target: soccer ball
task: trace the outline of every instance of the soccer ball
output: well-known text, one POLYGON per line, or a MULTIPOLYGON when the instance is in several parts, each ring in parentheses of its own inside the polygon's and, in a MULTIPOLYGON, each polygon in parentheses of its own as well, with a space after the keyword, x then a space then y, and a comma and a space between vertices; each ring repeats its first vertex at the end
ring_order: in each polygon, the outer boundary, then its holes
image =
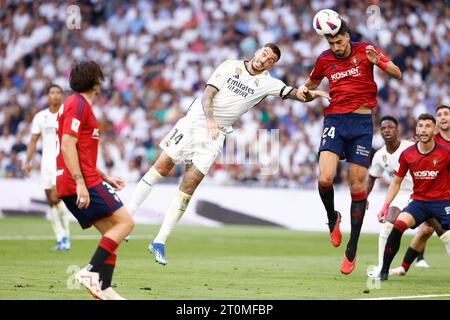
POLYGON ((316 14, 313 19, 313 27, 318 35, 322 36, 329 35, 335 35, 339 31, 341 24, 341 20, 338 13, 330 9, 323 9, 316 14))

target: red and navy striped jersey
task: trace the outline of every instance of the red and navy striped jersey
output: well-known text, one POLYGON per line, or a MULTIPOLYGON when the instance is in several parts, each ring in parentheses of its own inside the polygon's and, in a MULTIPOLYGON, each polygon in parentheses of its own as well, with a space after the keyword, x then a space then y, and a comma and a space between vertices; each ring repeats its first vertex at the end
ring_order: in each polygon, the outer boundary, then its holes
MULTIPOLYGON (((324 109, 324 115, 350 113, 362 106, 373 108, 377 105, 377 86, 374 80, 373 71, 374 66, 367 58, 365 48, 371 43, 363 42, 350 42, 351 48, 351 54, 346 58, 337 58, 330 49, 325 51, 319 56, 313 69, 310 75, 311 80, 322 80, 325 76, 329 81, 329 85, 330 89, 329 93, 331 98, 330 105, 324 109)), ((382 54, 379 48, 373 47, 380 54, 382 62, 387 62, 391 60, 382 54)))
POLYGON ((102 182, 96 166, 99 140, 99 134, 98 125, 95 116, 89 103, 84 97, 77 93, 66 98, 58 113, 57 122, 58 122, 57 135, 57 177, 56 186, 58 197, 76 195, 76 184, 72 176, 65 165, 63 157, 60 151, 60 145, 63 135, 69 134, 78 138, 77 144, 77 148, 80 167, 87 189, 102 182))
POLYGON ((402 152, 399 159, 399 166, 398 170, 394 171, 394 174, 400 177, 404 177, 409 170, 413 180, 413 190, 412 199, 427 201, 434 200, 450 200, 450 149, 447 148, 437 143, 432 151, 426 154, 422 154, 418 149, 418 144, 416 143, 402 152))

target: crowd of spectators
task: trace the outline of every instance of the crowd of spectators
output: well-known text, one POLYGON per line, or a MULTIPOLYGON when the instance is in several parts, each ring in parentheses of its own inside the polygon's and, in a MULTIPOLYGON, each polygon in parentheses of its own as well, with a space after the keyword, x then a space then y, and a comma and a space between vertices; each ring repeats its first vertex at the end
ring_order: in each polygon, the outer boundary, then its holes
MULTIPOLYGON (((22 177, 26 146, 30 139, 30 124, 35 113, 46 107, 46 87, 52 83, 59 84, 69 95, 68 76, 73 60, 88 58, 100 63, 107 77, 102 86, 102 95, 95 100, 94 111, 98 119, 102 136, 99 166, 114 175, 136 182, 160 154, 159 142, 172 126, 184 113, 194 98, 201 96, 205 83, 215 68, 225 59, 251 59, 255 50, 265 42, 278 43, 283 55, 271 73, 293 87, 301 85, 308 76, 318 55, 329 47, 327 42, 315 34, 312 28, 312 18, 319 9, 328 8, 338 11, 350 26, 352 39, 374 42, 404 72, 401 80, 390 79, 375 67, 379 105, 375 112, 375 119, 388 114, 398 117, 404 137, 414 136, 414 117, 423 112, 433 113, 436 105, 450 103, 449 79, 450 69, 450 14, 445 1, 380 1, 377 7, 370 7, 366 1, 351 0, 347 1, 224 0, 104 1, 96 0, 73 2, 77 7, 71 7, 65 0, 23 1, 6 0, 0 2, 0 177, 22 177)), ((322 113, 328 102, 319 100, 306 104, 290 100, 268 98, 238 120, 230 137, 239 142, 246 141, 245 154, 231 163, 219 161, 211 170, 206 183, 233 185, 238 184, 266 186, 315 188, 317 174, 317 150, 321 139, 322 113), (278 128, 279 146, 268 146, 275 154, 278 171, 273 175, 264 174, 262 167, 264 154, 255 163, 245 158, 262 139, 258 129, 265 129, 272 135, 278 128)), ((337 182, 345 183, 346 177, 345 164, 341 164, 337 182)), ((39 176, 39 156, 35 155, 32 175, 39 176)), ((382 145, 381 137, 375 127, 374 150, 382 145)), ((176 179, 183 171, 178 165, 172 175, 176 179)), ((325 79, 321 88, 328 88, 325 79)))

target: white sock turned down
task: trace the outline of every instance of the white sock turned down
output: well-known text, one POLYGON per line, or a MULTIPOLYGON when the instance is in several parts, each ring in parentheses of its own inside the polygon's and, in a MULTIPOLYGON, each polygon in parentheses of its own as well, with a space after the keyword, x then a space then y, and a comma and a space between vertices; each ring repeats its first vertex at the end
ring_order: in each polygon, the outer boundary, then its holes
POLYGON ((130 202, 127 206, 128 211, 131 216, 133 216, 141 205, 150 194, 154 185, 160 181, 162 177, 154 167, 152 166, 149 170, 140 180, 133 194, 130 202))
POLYGON ((383 260, 384 252, 388 237, 393 228, 393 224, 390 224, 392 223, 386 221, 383 225, 380 231, 378 245, 378 264, 380 267, 383 263, 383 260))
POLYGON ((158 234, 154 240, 155 243, 160 243, 164 244, 169 236, 184 213, 187 207, 192 196, 185 193, 181 191, 178 191, 174 199, 173 199, 169 208, 165 215, 163 223, 158 234))

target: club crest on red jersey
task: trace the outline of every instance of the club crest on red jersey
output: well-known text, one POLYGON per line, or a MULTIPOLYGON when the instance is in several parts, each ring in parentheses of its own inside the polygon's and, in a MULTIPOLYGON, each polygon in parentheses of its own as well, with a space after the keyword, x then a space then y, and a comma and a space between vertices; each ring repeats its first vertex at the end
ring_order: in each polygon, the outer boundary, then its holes
POLYGON ((359 61, 357 57, 353 57, 352 59, 352 63, 355 65, 357 65, 359 61))
POLYGON ((432 160, 433 166, 437 166, 438 165, 438 161, 437 160, 433 160, 433 162, 432 160))

